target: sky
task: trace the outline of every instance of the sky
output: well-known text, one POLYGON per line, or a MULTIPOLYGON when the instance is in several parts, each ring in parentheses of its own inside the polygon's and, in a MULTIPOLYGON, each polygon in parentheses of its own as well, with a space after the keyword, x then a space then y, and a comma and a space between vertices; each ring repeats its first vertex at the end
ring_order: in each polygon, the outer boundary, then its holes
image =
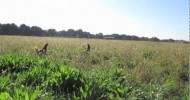
POLYGON ((106 34, 111 34, 115 33, 120 34, 132 35, 148 37, 157 37, 161 39, 169 39, 169 38, 181 40, 189 40, 189 0, 0 0, 0 23, 4 24, 9 23, 14 23, 19 26, 22 24, 25 24, 31 26, 38 26, 44 29, 48 29, 52 28, 58 31, 72 29, 79 30, 77 29, 82 29, 83 31, 87 31, 93 34, 101 33, 106 34))

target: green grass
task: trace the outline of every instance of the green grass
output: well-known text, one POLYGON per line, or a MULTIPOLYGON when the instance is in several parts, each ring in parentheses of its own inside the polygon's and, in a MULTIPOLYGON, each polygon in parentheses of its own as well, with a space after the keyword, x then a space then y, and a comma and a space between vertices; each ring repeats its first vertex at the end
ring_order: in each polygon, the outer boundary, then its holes
POLYGON ((46 100, 49 99, 85 99, 89 100, 96 99, 110 99, 117 100, 121 99, 138 100, 166 100, 164 99, 173 100, 188 100, 189 95, 188 82, 189 63, 188 52, 188 44, 178 43, 151 42, 135 41, 102 40, 94 39, 80 39, 64 38, 42 37, 5 36, 0 36, 0 75, 0 99, 5 100, 3 99, 18 100, 23 99, 27 100, 42 99, 46 100), (34 49, 36 47, 41 48, 47 41, 49 44, 47 55, 37 56, 34 49), (87 43, 91 45, 91 50, 89 53, 85 51, 87 43))

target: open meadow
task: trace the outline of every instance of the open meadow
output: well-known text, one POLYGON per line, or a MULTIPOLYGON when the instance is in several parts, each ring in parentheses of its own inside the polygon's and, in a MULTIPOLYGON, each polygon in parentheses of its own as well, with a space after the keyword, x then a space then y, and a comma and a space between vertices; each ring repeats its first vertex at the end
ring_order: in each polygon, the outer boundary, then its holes
POLYGON ((180 43, 176 43, 136 41, 109 40, 97 39, 60 38, 58 37, 37 37, 15 36, 0 36, 0 100, 22 100, 20 99, 29 100, 39 99, 46 100, 68 99, 93 100, 144 100, 188 100, 189 94, 188 86, 189 78, 189 44, 180 43), (47 53, 40 56, 36 54, 35 47, 42 48, 45 43, 49 43, 47 53), (91 47, 90 52, 85 51, 88 43, 91 47))

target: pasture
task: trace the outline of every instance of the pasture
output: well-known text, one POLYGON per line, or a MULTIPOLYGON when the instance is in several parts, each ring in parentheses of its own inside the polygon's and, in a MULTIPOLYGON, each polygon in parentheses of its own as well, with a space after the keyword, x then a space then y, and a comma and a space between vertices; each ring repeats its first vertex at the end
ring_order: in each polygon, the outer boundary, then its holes
POLYGON ((141 41, 131 41, 111 40, 89 39, 68 38, 50 37, 36 37, 14 36, 0 36, 0 99, 17 100, 24 99, 26 100, 41 99, 45 100, 50 99, 75 99, 90 100, 94 99, 107 100, 118 100, 122 99, 135 100, 188 100, 189 94, 188 84, 189 80, 189 45, 182 43, 149 42, 141 41), (42 48, 45 43, 49 43, 47 54, 41 56, 37 55, 34 48, 42 48), (90 44, 91 48, 90 52, 86 52, 87 44, 90 44))

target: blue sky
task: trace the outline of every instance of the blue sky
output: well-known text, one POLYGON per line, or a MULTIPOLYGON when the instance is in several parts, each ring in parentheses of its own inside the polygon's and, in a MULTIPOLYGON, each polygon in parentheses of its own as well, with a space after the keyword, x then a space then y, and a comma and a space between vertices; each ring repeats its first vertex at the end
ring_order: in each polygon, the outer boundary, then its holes
POLYGON ((142 36, 149 37, 157 37, 161 39, 166 39, 170 38, 177 39, 189 40, 189 0, 0 0, 0 13, 1 11, 0 19, 0 23, 14 23, 19 25, 24 23, 31 26, 34 25, 40 26, 44 29, 54 28, 59 31, 61 30, 74 29, 83 29, 84 31, 88 31, 94 34, 101 32, 105 34, 111 34, 115 33, 122 34, 142 36))
POLYGON ((170 38, 168 37, 179 39, 183 39, 188 40, 189 38, 189 1, 187 0, 103 0, 102 4, 103 3, 111 8, 124 15, 125 16, 129 16, 143 23, 153 30, 153 34, 156 36, 163 38, 170 38))

